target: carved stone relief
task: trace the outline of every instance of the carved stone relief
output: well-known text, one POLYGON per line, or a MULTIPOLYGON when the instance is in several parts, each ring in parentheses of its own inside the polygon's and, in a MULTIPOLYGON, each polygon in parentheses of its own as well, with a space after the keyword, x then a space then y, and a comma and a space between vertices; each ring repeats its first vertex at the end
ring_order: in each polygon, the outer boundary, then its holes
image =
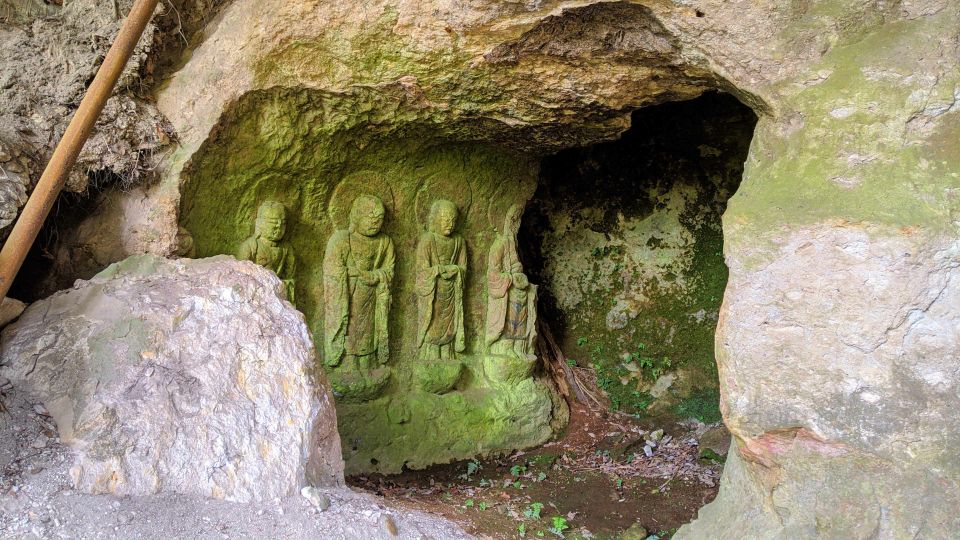
POLYGON ((390 237, 380 232, 386 212, 382 201, 373 195, 361 195, 354 200, 350 214, 349 229, 336 231, 328 241, 323 262, 325 318, 325 361, 328 366, 335 367, 345 360, 354 363, 357 369, 368 370, 389 361, 389 317, 395 261, 394 245, 390 237))
MULTIPOLYGON (((248 238, 232 236, 226 247, 278 273, 292 299, 296 278, 297 307, 305 316, 319 354, 317 369, 324 371, 335 396, 345 459, 355 471, 372 470, 393 471, 473 456, 479 451, 520 448, 545 441, 562 420, 555 420, 556 401, 544 381, 533 377, 537 287, 528 283, 517 253, 517 225, 536 182, 536 162, 519 167, 513 155, 476 149, 444 148, 410 155, 407 147, 384 157, 354 164, 358 169, 343 175, 328 169, 300 175, 301 182, 287 182, 288 176, 260 177, 249 191, 224 195, 237 197, 237 223, 249 221, 249 208, 257 209, 256 231, 248 238)), ((237 225, 221 228, 215 211, 196 218, 193 229, 199 254, 206 255, 219 238, 237 234, 237 225)))
POLYGON ((530 284, 519 259, 516 241, 522 215, 522 207, 513 204, 507 211, 501 231, 491 245, 488 257, 487 279, 488 297, 486 317, 485 342, 488 353, 484 361, 487 378, 494 382, 516 382, 529 376, 535 364, 536 356, 532 354, 534 341, 536 337, 536 286, 530 284))
POLYGON ((335 393, 342 398, 365 401, 380 395, 390 379, 390 370, 387 366, 390 360, 390 319, 396 258, 393 240, 382 229, 388 212, 381 196, 363 192, 364 188, 376 190, 384 187, 374 180, 378 177, 361 174, 346 178, 340 183, 330 203, 329 213, 332 221, 337 228, 327 241, 322 264, 324 319, 323 323, 324 363, 333 370, 331 380, 335 393), (349 204, 349 212, 344 211, 349 204))
POLYGON ((253 235, 244 240, 235 253, 236 258, 240 260, 248 260, 271 270, 283 281, 288 300, 292 303, 296 304, 295 291, 295 257, 291 248, 283 242, 286 231, 286 208, 282 203, 274 201, 265 201, 259 206, 255 223, 255 230, 253 235))
POLYGON ((432 203, 428 218, 428 230, 421 235, 416 248, 416 283, 418 331, 417 340, 419 359, 424 362, 419 377, 422 389, 435 393, 443 393, 455 385, 460 376, 461 366, 458 357, 465 349, 464 312, 464 281, 466 276, 467 248, 463 237, 455 232, 459 210, 453 202, 441 198, 432 203))

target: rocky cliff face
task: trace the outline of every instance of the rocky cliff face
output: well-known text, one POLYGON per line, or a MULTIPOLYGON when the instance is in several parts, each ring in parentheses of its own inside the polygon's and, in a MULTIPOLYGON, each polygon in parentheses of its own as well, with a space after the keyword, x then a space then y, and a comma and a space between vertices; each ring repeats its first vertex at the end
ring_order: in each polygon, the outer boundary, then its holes
MULTIPOLYGON (((453 144, 486 145, 532 159, 562 148, 612 139, 627 128, 631 111, 647 105, 694 97, 709 89, 729 92, 756 111, 759 119, 742 180, 723 217, 724 251, 731 278, 720 313, 716 347, 724 418, 737 440, 719 497, 684 534, 695 538, 723 533, 757 537, 851 537, 946 536, 959 526, 949 509, 956 508, 960 467, 954 457, 960 430, 948 406, 957 399, 956 303, 949 286, 956 276, 960 174, 957 59, 960 7, 946 0, 889 3, 880 1, 595 3, 590 1, 372 3, 236 0, 205 28, 205 39, 156 96, 182 143, 165 164, 161 182, 135 195, 117 195, 112 210, 86 225, 88 231, 116 230, 113 251, 188 252, 190 216, 206 203, 192 191, 209 182, 229 182, 238 169, 253 168, 264 193, 280 181, 300 186, 303 176, 342 178, 356 164, 394 163, 405 158, 404 150, 376 157, 379 148, 411 137, 421 149, 453 144), (237 168, 220 172, 210 164, 233 158, 237 168), (314 162, 309 171, 298 168, 307 153, 314 162), (238 124, 261 130, 232 134, 238 124), (275 140, 297 144, 262 145, 275 140)), ((229 222, 252 207, 252 197, 226 216, 229 222)), ((108 248, 91 247, 88 252, 98 257, 108 248)))
MULTIPOLYGON (((224 0, 175 0, 159 3, 154 18, 147 27, 70 175, 60 199, 27 264, 28 272, 45 276, 14 288, 15 293, 34 299, 70 285, 75 278, 89 278, 109 264, 145 250, 113 237, 74 229, 89 213, 108 214, 110 203, 127 205, 128 215, 136 213, 127 203, 110 198, 116 191, 131 194, 156 179, 161 159, 177 138, 172 127, 158 110, 150 92, 189 47, 198 29, 214 16, 224 0)), ((0 132, 0 238, 4 238, 37 181, 132 5, 133 0, 91 1, 0 0, 0 132)))
MULTIPOLYGON (((654 103, 691 97, 711 87, 730 91, 761 116, 742 183, 724 218, 725 253, 731 280, 721 312, 718 351, 723 411, 738 444, 722 494, 689 534, 723 525, 765 536, 817 535, 833 529, 859 536, 945 531, 950 521, 936 510, 952 507, 958 473, 948 456, 959 432, 938 403, 957 388, 950 368, 955 349, 950 333, 916 331, 948 324, 950 310, 931 303, 954 271, 957 156, 948 142, 956 130, 957 7, 941 2, 890 5, 849 3, 757 4, 710 2, 695 6, 579 3, 477 4, 457 10, 442 2, 428 7, 383 3, 358 11, 320 3, 246 6, 241 1, 228 11, 214 33, 159 97, 175 126, 188 126, 183 163, 236 111, 229 104, 264 88, 283 87, 324 97, 322 126, 341 141, 385 137, 425 125, 440 140, 483 140, 534 154, 608 138, 625 129, 629 110, 654 103), (925 513, 915 512, 896 495, 863 497, 861 491, 893 494, 910 482, 923 491, 925 513), (896 473, 880 477, 862 472, 878 462, 892 463, 896 473), (191 90, 199 79, 219 86, 221 93, 199 95, 191 90), (756 530, 733 516, 756 516, 756 530), (919 415, 942 427, 911 421, 919 415), (835 500, 805 494, 833 492, 835 500), (890 313, 883 321, 865 313, 890 313)), ((352 149, 342 143, 326 147, 336 155, 362 154, 365 142, 352 149)))
MULTIPOLYGON (((95 73, 132 2, 115 3, 80 1, 66 4, 15 0, 0 2, 0 50, 4 50, 4 61, 0 68, 0 156, 0 229, 6 228, 26 201, 25 195, 33 186, 95 73)), ((141 67, 145 65, 158 27, 151 24, 140 42, 114 96, 109 102, 67 183, 67 191, 85 192, 94 173, 101 173, 98 183, 108 174, 121 178, 126 187, 136 185, 148 171, 156 167, 160 152, 168 142, 169 127, 150 102, 136 97, 142 83, 141 67)))

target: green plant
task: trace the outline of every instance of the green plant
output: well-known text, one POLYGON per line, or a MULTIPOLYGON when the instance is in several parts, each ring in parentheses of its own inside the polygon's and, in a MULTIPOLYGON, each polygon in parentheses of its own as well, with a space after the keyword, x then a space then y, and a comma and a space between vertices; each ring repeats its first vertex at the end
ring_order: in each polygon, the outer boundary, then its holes
POLYGON ((566 362, 569 366, 576 367, 578 366, 577 360, 571 358, 567 358, 566 361, 566 362))
POLYGON ((520 523, 517 528, 519 536, 521 537, 525 537, 526 535, 526 526, 524 523, 520 523))
POLYGON ((478 460, 472 460, 466 464, 466 470, 464 474, 459 475, 459 478, 465 481, 469 480, 470 477, 482 468, 478 460))
POLYGON ((673 366, 673 362, 666 356, 659 358, 647 355, 643 352, 646 348, 646 344, 640 343, 637 346, 637 352, 627 355, 622 366, 626 371, 625 376, 626 380, 621 377, 621 382, 627 383, 631 379, 638 379, 638 383, 644 380, 655 380, 673 366))
POLYGON ((518 480, 516 481, 514 481, 512 485, 513 485, 514 488, 518 489, 522 488, 522 485, 520 481, 518 480))
POLYGON ((629 405, 633 408, 635 412, 645 411, 652 403, 654 399, 651 395, 645 392, 635 391, 631 391, 630 396, 629 405))
POLYGON ((488 507, 487 503, 481 501, 477 506, 477 508, 481 511, 485 511, 488 507))
POLYGON ((515 477, 518 477, 527 472, 527 467, 524 465, 513 465, 510 469, 511 475, 515 477))
POLYGON ((610 409, 613 411, 619 411, 621 408, 621 404, 622 404, 620 396, 610 395, 610 402, 611 400, 610 409))
POLYGON ((535 502, 530 504, 523 514, 526 518, 539 520, 541 516, 541 511, 545 504, 537 502, 535 502))
POLYGON ((616 377, 607 369, 598 362, 594 362, 592 365, 596 374, 597 386, 602 390, 609 391, 617 381, 616 377))
POLYGON ((536 478, 537 483, 538 482, 542 482, 547 479, 547 474, 543 472, 539 472, 536 478))
POLYGON ((473 499, 467 499, 464 504, 465 507, 467 508, 471 508, 474 506, 474 502, 473 499))
POLYGON ((585 337, 583 337, 582 336, 577 338, 577 346, 583 347, 584 346, 588 343, 588 339, 585 337))
POLYGON ((654 399, 651 395, 640 390, 649 381, 655 380, 674 365, 668 357, 655 357, 646 353, 647 346, 639 342, 636 352, 623 355, 617 364, 610 366, 601 361, 602 349, 598 346, 591 355, 592 364, 596 377, 597 386, 604 391, 610 402, 610 409, 615 411, 623 410, 629 413, 638 414, 644 411, 653 403, 654 399))
POLYGON ((549 531, 563 538, 563 531, 570 529, 567 521, 565 517, 559 516, 555 516, 551 518, 551 526, 549 529, 549 531))

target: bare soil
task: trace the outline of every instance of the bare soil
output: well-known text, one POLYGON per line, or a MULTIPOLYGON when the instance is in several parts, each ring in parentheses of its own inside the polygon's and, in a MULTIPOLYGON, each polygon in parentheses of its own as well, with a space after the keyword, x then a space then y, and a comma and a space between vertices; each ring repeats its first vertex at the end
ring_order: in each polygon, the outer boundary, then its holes
POLYGON ((498 459, 463 461, 395 475, 358 475, 347 479, 352 486, 379 495, 397 506, 439 514, 458 522, 468 531, 485 538, 530 538, 549 537, 618 539, 625 530, 638 523, 650 534, 667 539, 683 524, 695 518, 698 509, 715 498, 722 465, 716 461, 699 458, 699 438, 714 427, 691 421, 683 422, 673 418, 641 419, 575 405, 571 411, 571 422, 563 438, 529 452, 517 452, 498 459), (652 433, 662 428, 665 433, 649 458, 643 449, 652 433))

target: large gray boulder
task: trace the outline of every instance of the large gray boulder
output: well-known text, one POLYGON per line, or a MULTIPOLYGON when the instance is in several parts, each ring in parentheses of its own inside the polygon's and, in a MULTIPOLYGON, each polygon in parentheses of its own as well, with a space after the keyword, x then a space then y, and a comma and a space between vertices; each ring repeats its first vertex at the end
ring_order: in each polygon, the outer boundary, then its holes
POLYGON ((264 500, 296 494, 306 484, 333 486, 343 484, 343 468, 333 400, 326 380, 314 370, 314 347, 302 315, 283 299, 280 280, 263 268, 227 257, 174 261, 142 255, 113 265, 92 279, 34 304, 3 333, 0 372, 31 398, 42 403, 56 421, 60 438, 77 452, 71 475, 75 488, 83 492, 140 495, 170 492, 239 501, 264 500))

